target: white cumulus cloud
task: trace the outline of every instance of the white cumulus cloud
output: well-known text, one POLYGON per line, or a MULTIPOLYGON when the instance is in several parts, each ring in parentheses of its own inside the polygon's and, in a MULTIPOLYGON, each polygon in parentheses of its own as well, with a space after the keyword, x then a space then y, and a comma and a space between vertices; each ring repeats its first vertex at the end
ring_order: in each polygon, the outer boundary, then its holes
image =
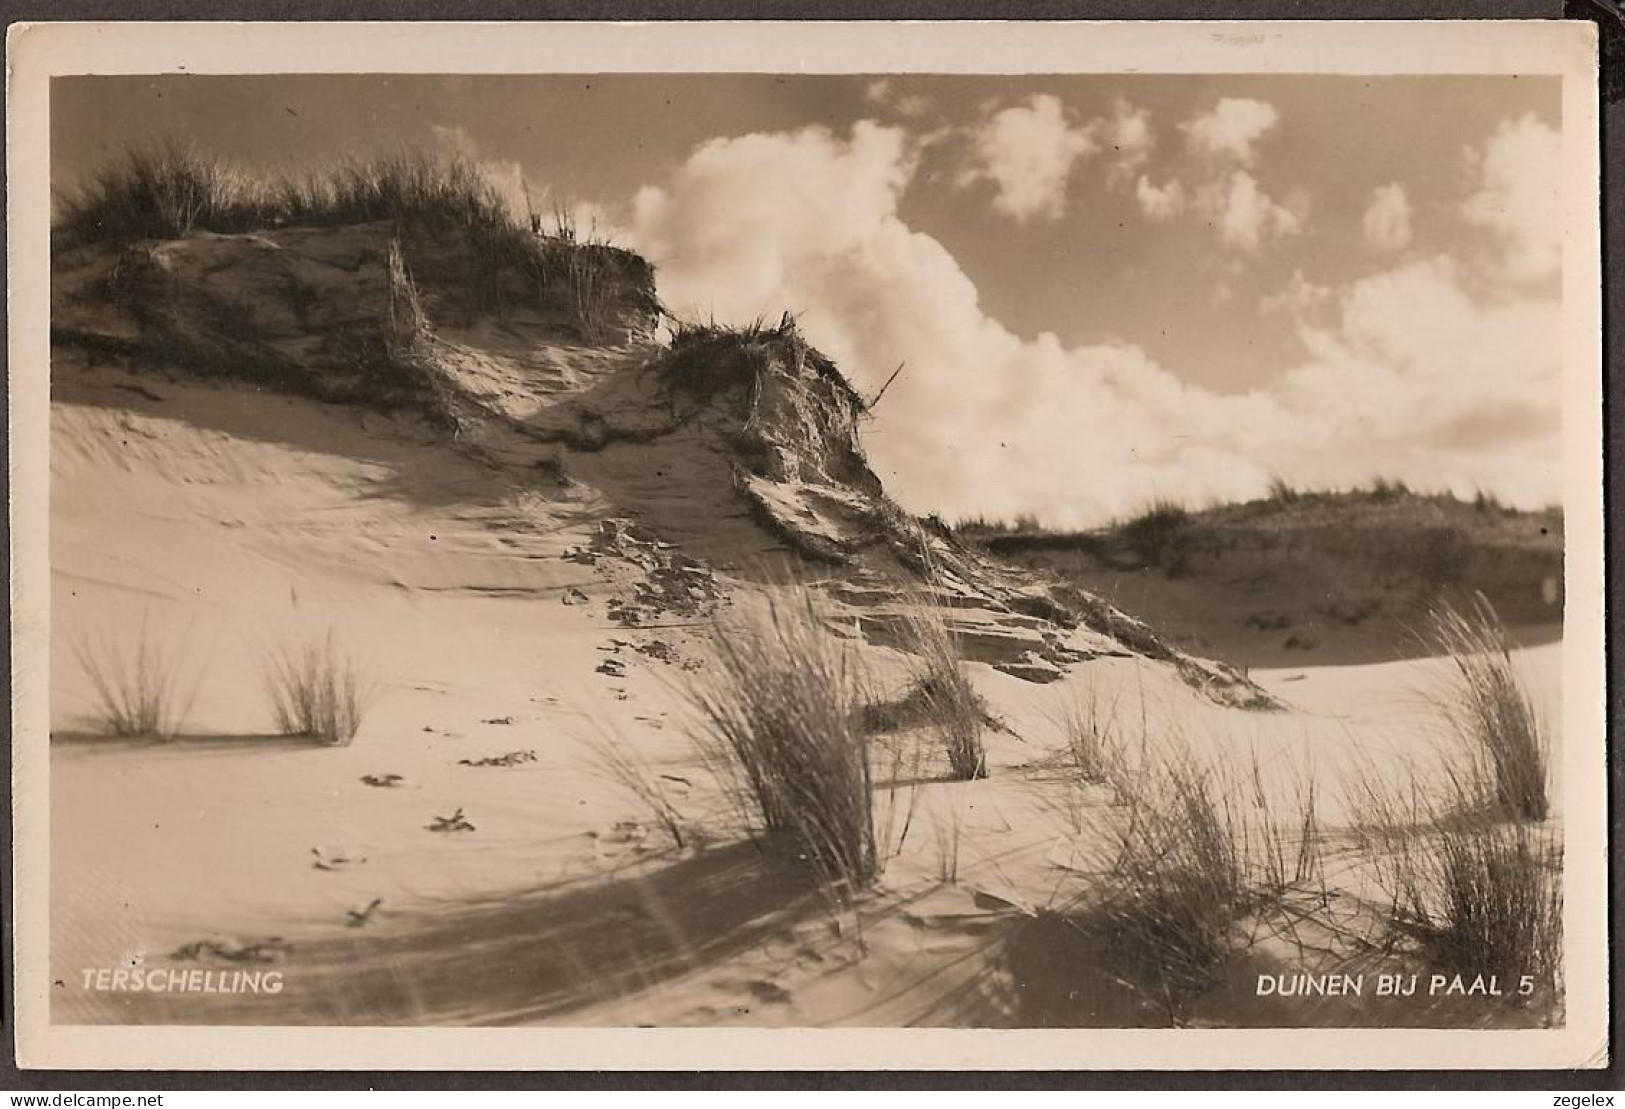
MULTIPOLYGON (((1382 472, 1423 487, 1492 488, 1522 504, 1551 499, 1556 489, 1557 304, 1512 294, 1481 301, 1467 294, 1458 263, 1446 256, 1414 262, 1336 291, 1312 290, 1318 325, 1303 327, 1305 357, 1251 392, 1231 396, 1189 385, 1128 342, 1067 346, 1051 333, 1023 340, 984 311, 975 285, 943 244, 903 222, 898 205, 915 172, 911 145, 901 129, 860 122, 846 137, 821 128, 714 140, 701 145, 667 181, 637 194, 631 240, 660 266, 661 293, 668 303, 736 322, 798 310, 805 330, 868 393, 902 361, 908 364, 867 427, 865 445, 890 491, 916 512, 1015 514, 1031 510, 1054 524, 1086 525, 1164 494, 1191 500, 1256 496, 1275 472, 1310 485, 1354 484, 1382 472)), ((1274 213, 1255 197, 1240 205, 1274 213)))
POLYGON ((1197 156, 1182 177, 1173 177, 1159 187, 1144 173, 1136 180, 1135 197, 1143 214, 1152 221, 1167 222, 1187 213, 1206 224, 1222 246, 1238 255, 1258 255, 1271 243, 1303 232, 1308 216, 1309 195, 1298 189, 1282 203, 1265 191, 1254 171, 1260 142, 1279 124, 1280 114, 1272 104, 1254 99, 1226 97, 1180 125, 1189 151, 1197 156))
POLYGON ((1221 243, 1228 248, 1249 254, 1256 254, 1269 242, 1302 232, 1303 218, 1300 212, 1278 203, 1263 191, 1255 177, 1245 170, 1235 169, 1227 176, 1211 182, 1199 191, 1195 205, 1213 227, 1221 243))
POLYGON ((1112 173, 1115 178, 1126 181, 1149 160, 1155 145, 1155 133, 1148 110, 1136 107, 1124 100, 1117 100, 1110 118, 1101 122, 1100 127, 1112 152, 1112 173))
POLYGON ((1183 188, 1177 179, 1172 179, 1162 186, 1155 186, 1146 175, 1140 175, 1136 185, 1136 199, 1142 211, 1148 219, 1157 222, 1165 222, 1173 219, 1185 209, 1185 199, 1183 188))
POLYGON ((931 98, 921 93, 906 93, 900 92, 895 81, 887 76, 872 80, 866 84, 863 95, 866 103, 910 119, 920 119, 932 111, 934 104, 931 98))
POLYGON ((1296 269, 1285 287, 1276 293, 1262 296, 1258 302, 1261 314, 1287 313, 1297 317, 1312 315, 1326 305, 1333 295, 1332 289, 1307 278, 1302 269, 1296 269))
POLYGON ((1067 209, 1067 187, 1076 163, 1099 150, 1093 126, 1075 124, 1059 97, 1038 93, 1022 104, 992 112, 975 132, 972 148, 972 163, 960 179, 965 185, 987 180, 995 184, 994 208, 1021 222, 1036 217, 1059 218, 1067 209))
POLYGON ((1413 235, 1411 220, 1412 210, 1405 187, 1399 183, 1389 183, 1376 188, 1362 220, 1362 238, 1367 248, 1375 252, 1390 253, 1402 250, 1411 243, 1413 235))
POLYGON ((1211 110, 1197 115, 1181 125, 1189 148, 1194 153, 1210 158, 1232 161, 1249 166, 1255 160, 1258 144, 1279 122, 1279 113, 1273 105, 1256 99, 1227 97, 1219 100, 1211 110))
POLYGON ((1561 190, 1561 138, 1558 132, 1531 114, 1505 121, 1480 149, 1470 153, 1481 183, 1478 191, 1464 202, 1461 213, 1469 222, 1494 230, 1502 240, 1501 272, 1513 281, 1534 281, 1553 276, 1560 267, 1563 225, 1561 190))
POLYGON ((1556 501, 1560 490, 1560 306, 1557 300, 1500 295, 1479 299, 1468 293, 1458 260, 1438 255, 1360 280, 1342 294, 1336 326, 1303 331, 1312 358, 1283 376, 1276 394, 1301 423, 1297 436, 1324 436, 1326 454, 1304 457, 1298 471, 1312 480, 1327 480, 1339 467, 1332 454, 1353 449, 1371 472, 1395 473, 1424 488, 1447 487, 1466 494, 1479 484, 1525 506, 1556 501))

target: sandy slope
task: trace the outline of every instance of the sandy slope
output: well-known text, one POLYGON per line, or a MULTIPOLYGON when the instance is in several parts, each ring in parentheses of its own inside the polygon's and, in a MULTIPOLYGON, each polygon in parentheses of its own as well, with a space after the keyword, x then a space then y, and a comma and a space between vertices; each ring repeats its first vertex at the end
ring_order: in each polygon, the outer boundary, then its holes
MULTIPOLYGON (((670 1024, 1023 1024, 1049 1020, 1041 1001, 1060 947, 1036 934, 1032 910, 1058 901, 1089 876, 1069 819, 1056 720, 1069 700, 1092 695, 1229 756, 1256 751, 1264 766, 1312 765, 1323 784, 1323 820, 1340 822, 1336 782, 1353 753, 1426 743, 1428 662, 1261 672, 1252 676, 1295 707, 1284 713, 1245 713, 1199 698, 1166 667, 1133 658, 1098 658, 1043 686, 973 663, 975 681, 1007 727, 989 735, 991 781, 881 783, 883 823, 897 852, 880 893, 856 908, 831 906, 730 831, 730 816, 689 742, 681 683, 705 657, 706 620, 672 613, 629 629, 608 614, 641 580, 635 563, 567 557, 598 542, 602 522, 641 508, 714 566, 740 565, 774 546, 758 529, 722 512, 698 446, 675 437, 653 452, 620 446, 571 462, 579 483, 514 480, 406 422, 235 387, 210 387, 59 364, 53 409, 52 964, 57 1021, 670 1024), (198 694, 183 739, 165 746, 91 738, 89 691, 71 644, 104 635, 127 643, 145 621, 150 635, 184 646, 198 694), (353 746, 331 750, 275 737, 258 670, 265 649, 333 629, 379 681, 378 698, 353 746), (275 963, 210 966, 284 971, 288 987, 277 996, 161 996, 90 992, 77 987, 84 967, 171 966, 176 949, 211 937, 228 950, 272 939, 275 963), (612 733, 648 763, 702 842, 675 851, 636 800, 594 764, 593 743, 612 733), (659 496, 637 494, 655 464, 694 475, 689 490, 662 474, 659 496), (447 834, 427 826, 461 808, 474 830, 447 834), (512 752, 535 753, 512 767, 462 764, 512 752), (400 774, 395 788, 367 786, 362 775, 400 774), (346 923, 380 898, 362 926, 346 923)), ((1524 661, 1555 724, 1557 645, 1527 652, 1524 661)), ((1101 1023, 1156 1023, 1162 1015, 1130 1006, 1102 1010, 1101 1023)), ((1263 1023, 1358 1017, 1275 1011, 1234 1018, 1263 1023)), ((872 646, 866 656, 895 682, 897 656, 872 646)))

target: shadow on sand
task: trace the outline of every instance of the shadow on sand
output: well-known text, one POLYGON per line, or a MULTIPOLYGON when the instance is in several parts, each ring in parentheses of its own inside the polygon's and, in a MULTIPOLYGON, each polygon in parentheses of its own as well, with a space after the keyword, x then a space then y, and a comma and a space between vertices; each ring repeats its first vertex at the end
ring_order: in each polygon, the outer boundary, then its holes
MULTIPOLYGON (((282 962, 259 966, 209 965, 213 971, 282 971, 283 987, 277 994, 103 994, 95 1012, 60 1012, 56 1019, 119 1023, 338 1025, 490 1025, 547 1022, 718 963, 786 932, 795 922, 825 907, 817 892, 793 870, 775 870, 752 845, 744 842, 608 880, 596 877, 496 898, 450 904, 341 935, 295 944, 282 962)), ((154 960, 153 966, 187 968, 201 964, 154 960)))
POLYGON ((1428 996, 1429 971, 1399 953, 1370 950, 1332 954, 1329 936, 1311 928, 1312 942, 1297 933, 1272 932, 1213 968, 1206 988, 1177 995, 1167 993, 1153 967, 1131 965, 1111 936, 1091 934, 1057 913, 1012 921, 1003 946, 1016 1025, 1033 1028, 1138 1028, 1201 1027, 1252 1028, 1397 1028, 1430 1029, 1539 1028, 1562 1023, 1563 997, 1546 983, 1526 1002, 1515 995, 1515 983, 1496 982, 1497 996, 1428 996), (1422 985, 1413 995, 1384 997, 1378 979, 1385 974, 1403 980, 1419 974, 1422 985))
POLYGON ((146 737, 119 737, 88 729, 72 730, 53 730, 50 735, 50 744, 85 751, 185 751, 189 753, 237 753, 248 754, 290 750, 305 751, 331 748, 335 745, 311 737, 273 733, 224 734, 220 733, 185 733, 166 738, 146 737))

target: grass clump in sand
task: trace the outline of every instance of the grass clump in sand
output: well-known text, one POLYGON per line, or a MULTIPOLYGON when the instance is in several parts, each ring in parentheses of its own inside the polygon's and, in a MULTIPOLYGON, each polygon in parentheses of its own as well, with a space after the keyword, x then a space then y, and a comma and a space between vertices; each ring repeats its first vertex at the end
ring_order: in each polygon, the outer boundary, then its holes
POLYGON ((90 682, 94 697, 96 726, 105 734, 120 737, 173 738, 183 726, 197 692, 197 681, 187 679, 185 640, 165 642, 154 634, 144 616, 134 642, 119 643, 108 637, 74 640, 72 647, 76 660, 90 682))
POLYGON ((909 685, 905 694, 897 699, 864 704, 860 717, 863 729, 871 733, 890 732, 905 728, 921 728, 930 733, 946 756, 950 780, 972 781, 987 777, 986 752, 982 737, 986 726, 997 723, 972 682, 962 660, 959 637, 936 598, 945 590, 927 545, 920 546, 918 566, 924 582, 921 587, 904 596, 905 609, 898 615, 896 646, 908 656, 909 685))
POLYGON ((967 782, 987 777, 987 755, 981 734, 990 717, 987 705, 973 685, 962 660, 959 638, 936 598, 947 591, 927 541, 919 547, 919 567, 924 584, 909 599, 903 618, 903 648, 910 654, 912 689, 909 697, 924 722, 934 732, 947 757, 951 779, 967 782))
POLYGON ((371 701, 373 689, 349 653, 340 646, 332 629, 322 639, 286 642, 266 653, 263 666, 264 684, 278 730, 284 735, 309 737, 330 745, 346 746, 355 738, 371 701))
POLYGON ((914 597, 905 617, 905 648, 910 652, 914 686, 910 698, 923 721, 934 732, 947 756, 950 778, 963 782, 987 777, 987 759, 982 733, 989 714, 985 703, 975 689, 961 660, 957 639, 939 607, 927 597, 914 597))
MULTIPOLYGON (((1106 704, 1092 683, 1084 692, 1073 697, 1062 709, 1059 724, 1066 741, 1071 767, 1080 782, 1087 785, 1124 785, 1128 772, 1116 698, 1106 704)), ((1145 709, 1142 692, 1141 710, 1143 730, 1145 709)))
POLYGON ((1411 868, 1400 923, 1423 942, 1435 965, 1447 972, 1472 976, 1489 972, 1511 982, 1528 973, 1544 986, 1555 981, 1561 970, 1562 928, 1561 850, 1552 831, 1515 822, 1440 829, 1435 840, 1420 853, 1422 866, 1411 868), (1429 899, 1424 885, 1432 883, 1440 896, 1429 899))
POLYGON ((1149 776, 1124 779, 1126 821, 1116 840, 1117 855, 1099 911, 1128 960, 1150 968, 1159 993, 1176 1012, 1180 999, 1199 993, 1215 979, 1218 969, 1249 943, 1239 924, 1245 918, 1263 912, 1292 885, 1310 880, 1316 866, 1315 797, 1312 785, 1303 789, 1293 821, 1280 818, 1262 792, 1182 751, 1171 755, 1149 776))
POLYGON ((1435 971, 1472 977, 1493 974, 1515 984, 1522 975, 1533 975, 1544 998, 1556 997, 1562 970, 1562 856, 1559 833, 1548 825, 1508 818, 1508 813, 1484 806, 1484 792, 1491 785, 1451 764, 1429 773, 1411 767, 1398 776, 1366 767, 1355 777, 1350 804, 1358 842, 1371 863, 1376 885, 1388 899, 1382 918, 1391 939, 1406 942, 1435 971))
POLYGON ((1155 750, 1144 747, 1132 766, 1120 755, 1108 756, 1099 773, 1110 777, 1116 803, 1084 814, 1075 845, 1099 879, 1069 904, 1045 910, 1046 919, 1071 931, 1119 987, 1129 990, 1170 1024, 1186 1024, 1193 1001, 1220 981, 1228 966, 1273 929, 1289 899, 1322 886, 1316 788, 1312 774, 1294 773, 1281 785, 1268 780, 1256 756, 1241 770, 1199 760, 1182 737, 1174 736, 1155 750))
POLYGON ((1515 667, 1507 634, 1489 603, 1480 594, 1467 610, 1438 609, 1426 637, 1446 668, 1446 678, 1432 691, 1449 727, 1430 763, 1410 764, 1397 773, 1366 766, 1354 777, 1349 805, 1387 903, 1384 916, 1388 930, 1413 944, 1419 955, 1436 971, 1467 976, 1497 974, 1505 981, 1532 974, 1546 999, 1559 997, 1562 968, 1562 857, 1560 832, 1547 822, 1549 749, 1531 698, 1515 667))
POLYGON ((1508 634, 1487 599, 1480 593, 1465 612, 1447 606, 1435 611, 1427 637, 1435 652, 1449 660, 1449 676, 1437 694, 1455 740, 1471 771, 1464 780, 1483 787, 1484 801, 1522 821, 1543 821, 1550 811, 1547 793, 1549 752, 1532 700, 1514 666, 1508 634))
POLYGON ((1528 973, 1544 986, 1552 984, 1561 970, 1562 930, 1561 850, 1554 832, 1541 826, 1479 819, 1442 820, 1430 814, 1401 823, 1366 824, 1366 832, 1379 856, 1378 871, 1389 900, 1386 918, 1393 933, 1412 941, 1429 966, 1443 973, 1473 976, 1493 974, 1511 982, 1528 973))
POLYGON ((804 862, 819 881, 849 895, 873 882, 881 867, 872 808, 869 740, 861 727, 862 681, 846 648, 825 629, 811 593, 801 586, 785 586, 771 592, 763 613, 718 630, 715 666, 688 691, 702 719, 701 746, 741 815, 777 849, 804 862))

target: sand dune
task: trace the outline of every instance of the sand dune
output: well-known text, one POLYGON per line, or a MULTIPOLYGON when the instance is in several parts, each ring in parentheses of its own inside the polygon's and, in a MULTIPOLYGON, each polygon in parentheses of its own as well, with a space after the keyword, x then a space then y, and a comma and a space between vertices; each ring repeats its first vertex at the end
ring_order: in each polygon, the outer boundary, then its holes
MULTIPOLYGON (((786 325, 751 348, 747 414, 652 378, 643 362, 662 355, 646 334, 602 347, 562 339, 544 313, 505 330, 475 320, 433 332, 435 366, 455 390, 454 430, 405 405, 390 414, 220 375, 158 371, 79 339, 59 345, 52 370, 52 972, 55 1021, 291 1024, 918 1025, 1169 1024, 1172 1011, 1078 952, 1059 912, 1101 876, 1099 822, 1126 818, 1106 785, 1080 787, 1066 760, 1067 707, 1107 704, 1138 746, 1178 736, 1205 760, 1261 768, 1273 792, 1312 778, 1333 857, 1350 822, 1340 785, 1363 758, 1393 763, 1430 745, 1438 661, 1237 671, 1174 651, 1130 614, 975 553, 944 530, 902 518, 856 452, 856 400, 786 325), (717 616, 759 607, 791 567, 819 591, 826 617, 892 699, 909 693, 897 621, 919 599, 919 549, 936 559, 934 586, 988 712, 986 780, 948 782, 941 752, 886 760, 923 740, 908 727, 879 739, 875 800, 886 870, 875 890, 843 903, 749 840, 693 739, 700 725, 686 690, 707 675, 717 616), (331 635, 357 658, 376 695, 350 746, 280 736, 264 688, 267 652, 331 635), (178 657, 190 701, 181 735, 168 741, 107 739, 75 643, 135 643, 143 631, 178 657), (94 969, 280 973, 278 992, 196 994, 79 988, 94 969), (633 752, 684 824, 681 846, 601 761, 606 743, 633 752)), ((1181 1023, 1475 1023, 1485 1011, 1415 1005, 1401 1014, 1322 1000, 1260 1005, 1248 976, 1308 958, 1276 938, 1180 1009, 1181 1023)), ((1558 643, 1520 652, 1519 662, 1556 732, 1558 643)), ((243 248, 222 236, 169 252, 185 279, 243 248)), ((312 265, 320 238, 293 236, 254 265, 312 265)), ((1350 864, 1328 886, 1358 901, 1370 880, 1350 864)))

